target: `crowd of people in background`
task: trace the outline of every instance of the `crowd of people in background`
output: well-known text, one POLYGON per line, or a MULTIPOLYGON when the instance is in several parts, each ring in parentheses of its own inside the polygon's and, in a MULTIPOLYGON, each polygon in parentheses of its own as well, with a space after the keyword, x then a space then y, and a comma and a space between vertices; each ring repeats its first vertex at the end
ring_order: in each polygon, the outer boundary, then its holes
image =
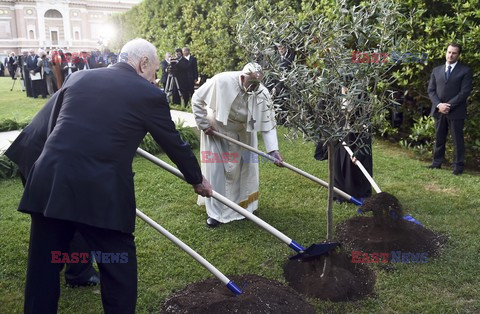
POLYGON ((20 79, 22 91, 25 91, 27 96, 35 98, 51 96, 61 87, 66 76, 74 72, 81 70, 86 70, 110 66, 117 63, 118 55, 111 52, 107 49, 102 53, 97 49, 89 52, 85 50, 78 52, 65 52, 61 49, 48 51, 40 49, 36 51, 33 49, 28 50, 24 49, 18 57, 13 51, 4 61, 5 66, 12 80, 20 79))

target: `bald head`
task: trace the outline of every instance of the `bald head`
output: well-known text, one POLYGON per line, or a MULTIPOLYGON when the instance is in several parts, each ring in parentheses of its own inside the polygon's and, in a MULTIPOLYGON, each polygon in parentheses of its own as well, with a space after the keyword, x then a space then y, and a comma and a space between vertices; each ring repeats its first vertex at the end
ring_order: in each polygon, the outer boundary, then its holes
POLYGON ((141 38, 137 38, 128 42, 122 47, 120 55, 121 62, 125 62, 131 65, 137 72, 141 76, 151 82, 154 82, 155 78, 155 74, 158 70, 159 63, 157 55, 157 51, 154 45, 147 41, 141 38))

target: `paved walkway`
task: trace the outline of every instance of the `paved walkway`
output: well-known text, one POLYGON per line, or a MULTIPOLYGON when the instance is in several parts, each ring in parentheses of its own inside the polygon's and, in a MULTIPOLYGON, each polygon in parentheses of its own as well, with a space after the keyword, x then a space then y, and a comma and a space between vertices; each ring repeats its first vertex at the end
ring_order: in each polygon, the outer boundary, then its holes
MULTIPOLYGON (((173 110, 171 111, 172 119, 176 124, 180 121, 183 121, 185 127, 186 126, 191 127, 196 129, 196 125, 193 113, 184 112, 180 111, 173 110)), ((0 132, 0 155, 4 153, 4 152, 16 138, 21 131, 9 131, 7 132, 0 132)))

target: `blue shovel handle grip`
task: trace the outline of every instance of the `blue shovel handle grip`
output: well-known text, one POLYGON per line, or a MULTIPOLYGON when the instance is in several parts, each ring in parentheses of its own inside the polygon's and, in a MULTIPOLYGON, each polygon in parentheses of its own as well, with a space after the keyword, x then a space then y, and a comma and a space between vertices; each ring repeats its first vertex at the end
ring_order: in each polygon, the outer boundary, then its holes
POLYGON ((293 239, 289 245, 289 247, 296 251, 296 252, 300 253, 304 251, 305 251, 305 247, 304 249, 300 244, 296 243, 293 239))
POLYGON ((232 291, 235 295, 239 295, 243 293, 243 292, 238 286, 237 287, 233 281, 231 281, 227 284, 227 288, 232 291))

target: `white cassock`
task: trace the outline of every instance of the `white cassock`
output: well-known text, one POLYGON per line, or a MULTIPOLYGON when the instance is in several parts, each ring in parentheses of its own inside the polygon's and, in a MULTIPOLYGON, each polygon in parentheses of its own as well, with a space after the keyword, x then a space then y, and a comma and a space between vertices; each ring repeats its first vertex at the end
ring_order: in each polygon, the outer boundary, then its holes
MULTIPOLYGON (((212 125, 219 132, 253 147, 257 148, 257 132, 261 131, 267 152, 278 150, 278 146, 273 107, 268 90, 261 83, 256 93, 246 93, 240 81, 241 70, 233 72, 224 72, 216 75, 199 88, 192 96, 192 107, 198 128, 203 130, 212 125)), ((258 208, 259 188, 259 159, 255 154, 235 144, 214 136, 208 136, 201 132, 201 143, 200 152, 202 172, 214 190, 251 212, 258 208)), ((197 204, 201 205, 205 204, 208 216, 224 223, 245 218, 243 216, 213 198, 206 198, 199 196, 197 204)))

